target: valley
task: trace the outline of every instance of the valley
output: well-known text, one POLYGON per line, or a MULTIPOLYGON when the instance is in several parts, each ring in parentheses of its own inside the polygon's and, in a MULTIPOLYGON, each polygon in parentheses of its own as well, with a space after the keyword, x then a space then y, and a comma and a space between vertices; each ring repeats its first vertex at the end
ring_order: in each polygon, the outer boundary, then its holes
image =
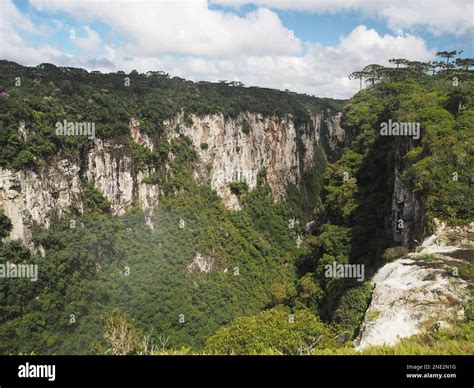
POLYGON ((424 351, 441 336, 448 337, 446 353, 472 353, 472 279, 474 147, 474 97, 471 70, 457 87, 452 85, 449 74, 399 74, 399 78, 383 78, 345 101, 230 83, 191 82, 162 72, 102 73, 44 64, 32 68, 0 60, 0 81, 9 96, 0 96, 0 260, 38 266, 38 280, 2 279, 0 283, 0 354, 328 354, 424 351), (419 123, 414 133, 379 133, 382 123, 419 123), (79 123, 94 129, 94 134, 68 132, 65 124, 79 123), (121 330, 130 334, 118 347, 113 335, 121 330), (57 122, 65 128, 58 136, 57 122))

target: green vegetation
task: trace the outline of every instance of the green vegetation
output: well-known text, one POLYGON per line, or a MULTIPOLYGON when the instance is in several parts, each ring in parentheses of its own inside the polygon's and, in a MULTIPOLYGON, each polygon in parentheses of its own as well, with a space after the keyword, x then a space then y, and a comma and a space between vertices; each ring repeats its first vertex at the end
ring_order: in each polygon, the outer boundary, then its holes
POLYGON ((149 336, 136 328, 129 318, 117 312, 113 312, 104 319, 106 323, 104 335, 108 342, 107 348, 101 353, 122 354, 187 355, 235 354, 269 355, 296 354, 328 355, 472 355, 474 351, 474 325, 472 321, 463 322, 459 321, 455 322, 449 327, 440 329, 435 325, 425 333, 402 339, 394 346, 372 346, 360 351, 348 346, 339 347, 330 339, 333 334, 330 330, 319 322, 312 314, 305 311, 298 315, 298 324, 295 315, 293 324, 288 321, 289 315, 282 307, 260 313, 253 317, 238 318, 235 323, 219 331, 209 339, 205 350, 197 351, 186 348, 174 349, 166 347, 168 337, 161 336, 158 343, 151 342, 149 336), (324 343, 324 346, 317 345, 319 341, 314 342, 315 336, 324 343), (117 342, 117 333, 125 333, 117 342))
MULTIPOLYGON (((143 75, 133 70, 129 75, 122 72, 105 74, 67 67, 57 67, 51 64, 42 64, 36 67, 25 67, 2 59, 0 63, 0 84, 10 97, 0 97, 0 165, 18 169, 44 163, 51 158, 62 156, 78 159, 89 143, 85 136, 55 136, 55 124, 66 119, 70 122, 95 122, 96 137, 126 144, 129 134, 128 123, 132 117, 140 119, 140 130, 155 139, 162 138, 165 127, 164 122, 184 112, 184 125, 190 129, 193 124, 192 115, 222 114, 227 118, 236 118, 243 112, 259 113, 265 116, 285 117, 291 115, 298 126, 311 122, 310 113, 329 109, 337 113, 342 107, 342 101, 256 87, 248 87, 230 82, 192 82, 158 71, 150 71, 143 75), (20 122, 25 122, 27 130, 26 139, 22 139, 18 131, 20 122)), ((250 130, 249 123, 244 119, 242 129, 246 134, 250 130)))
POLYGON ((92 183, 85 181, 82 183, 84 199, 84 204, 87 211, 93 212, 106 213, 110 211, 110 204, 100 191, 96 189, 92 183))
POLYGON ((206 339, 221 327, 231 322, 235 317, 254 314, 275 303, 275 285, 283 285, 286 299, 291 297, 295 277, 292 261, 297 252, 294 233, 288 234, 287 220, 289 211, 284 204, 273 204, 271 196, 253 191, 242 212, 231 212, 225 209, 214 192, 206 187, 200 187, 188 176, 184 190, 162 198, 159 207, 147 215, 156 227, 152 230, 144 224, 145 214, 135 209, 119 218, 96 210, 75 219, 75 229, 66 218, 48 231, 39 231, 35 236, 35 244, 43 246, 47 253, 46 257, 34 256, 16 241, 4 244, 1 248, 0 257, 6 261, 19 261, 39 264, 39 282, 20 279, 4 279, 0 285, 0 353, 96 353, 107 349, 102 327, 103 317, 117 310, 135 320, 136 329, 146 333, 152 332, 151 340, 156 343, 161 334, 171 337, 167 346, 174 348, 189 347, 196 349, 203 348, 206 339), (191 269, 190 264, 198 252, 205 257, 215 257, 211 274, 201 273, 197 268, 191 269), (266 213, 271 223, 261 221, 253 210, 266 213), (184 229, 177 228, 180 217, 186 221, 184 229), (75 315, 75 323, 70 322, 71 313, 75 315), (184 323, 180 322, 180 315, 184 313, 184 323))
MULTIPOLYGON (((237 119, 247 112, 280 117, 292 115, 298 128, 310 122, 310 113, 340 109, 343 102, 229 83, 190 82, 159 72, 101 74, 44 64, 32 69, 1 60, 0 81, 11 95, 0 99, 0 165, 17 170, 42 166, 58 157, 79 161, 89 145, 84 137, 57 137, 54 132, 55 121, 95 121, 97 137, 122 145, 113 151, 131 155, 134 171, 149 171, 143 182, 160 186, 159 206, 148 212, 130 208, 122 217, 111 216, 109 203, 92 184, 82 181, 84 214, 74 211, 53 223, 49 230, 34 227, 33 242, 47 253, 44 257, 34 254, 16 241, 0 242, 0 262, 39 264, 39 281, 4 279, 0 283, 0 353, 85 354, 353 354, 347 343, 356 337, 373 293, 369 281, 325 277, 325 264, 363 264, 367 280, 381 265, 407 253, 394 239, 390 227, 395 170, 421 206, 420 213, 413 221, 412 240, 427 232, 434 216, 459 226, 473 220, 474 180, 474 94, 470 62, 449 62, 457 53, 439 53, 447 61, 434 64, 436 74, 428 76, 425 64, 393 59, 394 68, 371 65, 353 76, 370 85, 345 104, 342 126, 346 129, 347 147, 338 156, 326 154, 324 144, 315 148, 314 165, 301 172, 301 181, 287 188, 285 201, 275 202, 264 169, 258 174, 257 187, 250 191, 246 182, 234 181, 228 186, 243 206, 241 211, 228 211, 208 184, 191 178, 198 153, 189 138, 181 134, 164 142, 164 121, 184 113, 184 125, 192 131, 193 115, 216 113, 237 119), (421 138, 380 136, 380 124, 389 120, 420 123, 421 138), (153 151, 131 141, 127 123, 132 116, 140 119, 140 130, 156 141, 153 151), (312 220, 316 231, 306 232, 303 225, 312 220), (12 86, 16 76, 21 78, 22 87, 12 86), (18 130, 21 121, 25 121, 25 134, 18 130), (123 85, 127 76, 131 86, 123 85)), ((451 327, 404 340, 395 347, 369 348, 363 354, 472 354, 472 322, 460 322, 451 327)), ((11 221, 0 210, 0 239, 8 236, 12 228, 11 221)), ((472 282, 472 266, 459 264, 460 276, 472 282)), ((251 134, 248 120, 241 120, 242 132, 251 134)), ((472 320, 472 302, 465 307, 467 320, 472 320)), ((376 319, 376 311, 367 318, 376 319)), ((199 147, 208 150, 207 142, 199 147)))
POLYGON ((234 194, 238 196, 239 196, 244 193, 248 192, 248 184, 247 186, 246 182, 242 182, 238 181, 240 182, 231 182, 229 185, 230 191, 234 194))
POLYGON ((13 225, 12 225, 10 220, 4 213, 3 209, 0 209, 0 239, 7 237, 12 229, 13 225))
MULTIPOLYGON (((392 197, 396 171, 402 173, 402 181, 413 194, 422 208, 416 219, 410 220, 414 225, 410 235, 412 239, 421 239, 435 217, 453 224, 465 224, 473 220, 474 176, 474 121, 474 86, 472 79, 471 62, 459 68, 450 65, 448 57, 447 62, 438 66, 439 70, 436 75, 426 75, 426 65, 398 59, 392 61, 397 67, 393 68, 371 65, 351 76, 366 81, 370 86, 356 94, 346 105, 341 123, 351 143, 339 159, 328 165, 322 179, 321 201, 315 211, 318 227, 314 235, 308 238, 296 264, 303 287, 299 286, 296 299, 307 306, 314 305, 324 321, 333 325, 344 340, 354 339, 371 298, 371 290, 368 282, 360 284, 349 279, 325 279, 324 266, 334 262, 338 264, 364 264, 366 279, 384 263, 406 254, 407 247, 397 247, 387 221, 392 218, 392 197), (409 136, 380 136, 380 124, 389 120, 396 122, 416 122, 420 124, 421 136, 417 140, 409 136)), ((465 266, 460 264, 460 272, 466 272, 465 266)), ((449 53, 450 59, 457 54, 449 53)))
POLYGON ((402 339, 394 346, 374 346, 366 348, 362 352, 357 352, 354 348, 346 347, 335 349, 330 349, 320 350, 316 349, 311 353, 314 355, 353 355, 357 354, 368 355, 472 355, 474 352, 474 324, 471 320, 470 322, 456 322, 450 327, 441 329, 434 327, 426 333, 402 339))
POLYGON ((300 310, 292 314, 282 308, 277 307, 260 313, 256 316, 237 318, 233 324, 220 330, 207 340, 206 352, 214 354, 307 354, 314 348, 323 349, 335 346, 335 341, 331 332, 314 314, 307 310, 300 310))
POLYGON ((242 132, 247 135, 249 134, 251 130, 251 126, 250 125, 246 119, 244 119, 242 123, 242 132))

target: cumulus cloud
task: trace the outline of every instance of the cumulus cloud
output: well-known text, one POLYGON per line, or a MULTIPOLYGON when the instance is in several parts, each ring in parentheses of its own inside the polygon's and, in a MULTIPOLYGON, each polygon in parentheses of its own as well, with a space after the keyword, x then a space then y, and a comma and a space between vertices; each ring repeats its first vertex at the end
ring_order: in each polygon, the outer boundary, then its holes
POLYGON ((355 10, 363 12, 370 16, 381 18, 395 31, 401 29, 410 29, 418 27, 426 27, 432 34, 451 33, 457 35, 473 36, 474 32, 474 2, 470 0, 386 0, 382 1, 366 0, 212 0, 212 3, 238 7, 250 3, 274 9, 281 9, 299 11, 326 12, 335 12, 355 10))
POLYGON ((81 37, 75 37, 75 39, 72 39, 74 45, 83 50, 89 52, 94 52, 99 50, 101 43, 101 39, 98 33, 90 28, 89 26, 85 26, 84 29, 87 36, 81 37))
POLYGON ((362 25, 357 27, 349 35, 341 37, 337 45, 329 46, 310 42, 302 43, 297 37, 293 37, 282 24, 276 13, 267 9, 261 8, 242 17, 229 13, 210 11, 204 1, 198 0, 192 7, 179 11, 172 3, 169 10, 163 3, 122 2, 122 6, 110 8, 110 3, 99 1, 93 3, 34 0, 34 4, 40 10, 51 12, 62 11, 70 13, 78 21, 83 23, 102 22, 124 38, 120 44, 113 44, 86 25, 85 36, 71 40, 71 44, 81 49, 80 55, 66 54, 49 45, 31 47, 18 33, 16 20, 22 20, 28 25, 29 19, 20 13, 9 0, 3 0, 10 18, 2 14, 1 26, 2 40, 1 57, 28 65, 36 65, 42 62, 50 62, 57 65, 82 67, 91 70, 113 71, 122 70, 128 72, 134 69, 143 72, 150 70, 163 70, 186 79, 215 81, 222 80, 240 80, 247 85, 286 89, 321 96, 340 98, 350 97, 359 88, 358 81, 348 80, 348 74, 371 63, 388 64, 388 59, 395 57, 426 61, 433 57, 434 53, 428 50, 423 39, 414 35, 381 35, 375 30, 362 25))
POLYGON ((73 64, 73 58, 47 43, 36 47, 31 45, 21 36, 20 32, 24 32, 33 33, 39 35, 45 35, 44 25, 40 26, 36 26, 31 20, 20 12, 10 0, 2 0, 1 4, 0 21, 0 58, 9 60, 28 65, 38 64, 44 62, 48 62, 68 64, 73 64))
POLYGON ((283 26, 277 14, 267 8, 259 8, 241 17, 233 13, 210 9, 206 0, 187 0, 174 2, 152 1, 118 2, 113 7, 110 1, 96 1, 92 2, 53 0, 31 0, 31 4, 41 11, 62 11, 67 12, 85 22, 100 20, 119 32, 126 42, 126 48, 130 55, 160 55, 164 54, 177 55, 197 55, 227 57, 239 55, 298 55, 303 48, 299 39, 290 39, 291 32, 283 26))
POLYGON ((401 36, 381 35, 365 26, 358 26, 347 36, 341 38, 339 44, 333 47, 315 43, 306 43, 305 54, 301 56, 241 56, 234 58, 225 58, 187 57, 177 58, 173 56, 158 58, 140 56, 124 59, 119 49, 108 48, 107 58, 118 68, 128 71, 134 70, 145 71, 152 69, 161 69, 187 79, 216 81, 225 79, 230 80, 238 79, 246 84, 282 89, 287 89, 319 96, 346 98, 354 94, 359 89, 359 81, 348 80, 348 74, 372 63, 387 65, 390 58, 401 57, 411 60, 427 61, 434 57, 434 52, 428 50, 423 39, 410 35, 401 36))

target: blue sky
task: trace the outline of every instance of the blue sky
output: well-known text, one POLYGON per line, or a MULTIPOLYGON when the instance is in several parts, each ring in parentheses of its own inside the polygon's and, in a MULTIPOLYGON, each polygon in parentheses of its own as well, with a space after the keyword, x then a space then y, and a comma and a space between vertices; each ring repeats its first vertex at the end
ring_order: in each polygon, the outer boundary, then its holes
POLYGON ((301 0, 287 1, 255 0, 251 2, 238 0, 185 0, 176 2, 164 1, 136 1, 24 0, 0 0, 0 58, 11 60, 27 65, 35 65, 44 62, 104 71, 161 70, 189 79, 200 80, 238 79, 246 84, 293 90, 328 97, 348 97, 357 90, 357 85, 346 77, 349 73, 371 63, 385 64, 394 56, 426 61, 434 59, 434 52, 441 50, 464 50, 462 57, 474 57, 473 35, 474 27, 473 1, 453 0, 448 3, 440 0, 388 0, 375 2, 370 0, 301 0), (71 29, 75 35, 71 40, 71 29))

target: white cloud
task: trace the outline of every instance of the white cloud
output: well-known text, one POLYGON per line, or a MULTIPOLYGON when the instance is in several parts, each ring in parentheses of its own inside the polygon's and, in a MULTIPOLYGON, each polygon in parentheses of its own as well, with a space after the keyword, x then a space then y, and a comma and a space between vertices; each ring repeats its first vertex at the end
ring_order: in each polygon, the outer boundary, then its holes
POLYGON ((89 26, 83 26, 86 33, 86 37, 75 37, 75 39, 72 39, 74 45, 81 49, 85 51, 91 52, 95 52, 99 50, 101 43, 101 39, 98 33, 90 28, 89 26))
POLYGON ((351 97, 358 89, 360 82, 348 79, 348 74, 372 63, 387 65, 390 58, 397 57, 426 61, 432 58, 434 53, 429 51, 421 38, 409 35, 402 37, 390 35, 381 36, 375 30, 359 25, 347 36, 342 38, 337 46, 331 47, 316 43, 307 43, 304 56, 239 56, 235 58, 224 58, 216 59, 196 56, 180 58, 169 56, 158 58, 138 56, 125 60, 119 49, 108 48, 107 58, 118 68, 127 71, 135 69, 142 72, 152 69, 160 69, 187 79, 216 81, 225 79, 230 80, 237 78, 246 84, 281 89, 288 89, 313 95, 340 98, 351 97))
POLYGON ((157 55, 161 54, 184 55, 200 55, 226 57, 233 57, 237 55, 298 55, 303 48, 299 39, 290 39, 290 30, 284 27, 276 13, 268 9, 260 8, 242 17, 235 14, 209 9, 207 0, 191 0, 172 2, 154 1, 117 2, 113 6, 107 1, 84 2, 80 1, 46 0, 31 0, 31 4, 39 10, 56 11, 65 11, 85 22, 99 20, 120 32, 127 43, 126 48, 130 55, 157 55))
POLYGON ((35 47, 30 45, 26 40, 22 38, 18 30, 39 35, 45 35, 44 25, 39 26, 35 26, 29 18, 22 14, 18 10, 10 0, 1 0, 0 25, 0 59, 6 59, 27 65, 36 65, 43 62, 62 63, 62 64, 73 63, 73 58, 63 53, 51 45, 46 44, 35 47))
POLYGON ((8 15, 2 13, 0 57, 28 65, 36 65, 42 62, 49 62, 64 66, 73 66, 107 71, 123 70, 127 72, 135 69, 142 72, 150 70, 163 70, 186 79, 215 81, 239 79, 247 85, 286 89, 324 97, 347 98, 358 90, 358 82, 347 78, 348 74, 371 63, 387 64, 389 59, 395 57, 426 61, 433 57, 422 38, 408 34, 402 36, 382 35, 364 26, 358 26, 348 35, 341 38, 338 44, 332 47, 310 42, 303 44, 297 39, 289 39, 288 32, 274 12, 264 9, 260 9, 243 17, 206 10, 202 1, 196 2, 194 8, 178 14, 174 6, 169 10, 162 7, 163 15, 157 15, 158 8, 143 9, 139 7, 129 9, 125 6, 105 9, 105 3, 54 2, 43 3, 43 0, 34 0, 39 9, 61 9, 74 14, 75 18, 85 23, 100 20, 122 36, 128 37, 124 44, 114 45, 108 43, 89 27, 85 27, 87 35, 78 42, 71 41, 83 49, 85 55, 68 55, 49 45, 31 47, 16 31, 17 21, 22 20, 28 25, 29 19, 20 13, 9 0, 2 0, 8 15), (185 28, 184 37, 167 31, 167 27, 185 28), (103 45, 103 56, 90 52, 103 45), (138 18, 139 13, 146 14, 147 10, 149 14, 142 23, 138 18), (166 24, 152 23, 156 16, 166 24), (161 34, 169 34, 160 39, 161 34), (264 33, 266 27, 271 29, 264 33))
POLYGON ((238 7, 249 3, 274 9, 281 9, 298 11, 325 12, 336 12, 354 10, 363 12, 373 17, 382 18, 394 32, 400 29, 412 29, 418 27, 425 27, 436 36, 442 33, 452 33, 456 35, 472 36, 474 32, 474 2, 470 0, 355 0, 228 0, 211 0, 212 3, 238 7))

